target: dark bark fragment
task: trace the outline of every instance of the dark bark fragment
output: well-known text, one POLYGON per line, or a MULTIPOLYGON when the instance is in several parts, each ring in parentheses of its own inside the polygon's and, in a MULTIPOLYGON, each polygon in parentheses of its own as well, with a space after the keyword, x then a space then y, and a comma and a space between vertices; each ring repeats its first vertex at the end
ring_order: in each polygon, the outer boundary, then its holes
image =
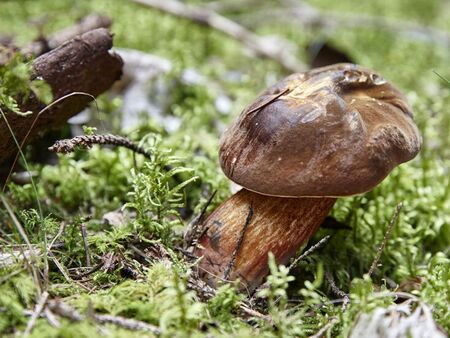
MULTIPOLYGON (((87 93, 95 97, 109 89, 115 81, 119 79, 122 73, 123 62, 120 56, 110 52, 112 45, 112 35, 107 29, 101 28, 90 31, 67 42, 53 50, 39 57, 33 62, 34 76, 43 78, 51 86, 55 100, 74 92, 82 92, 87 93)), ((46 106, 33 95, 21 107, 22 111, 30 111, 34 113, 25 117, 6 111, 6 116, 19 143, 26 137, 28 131, 32 128, 26 141, 30 141, 40 133, 59 126, 72 116, 79 112, 88 105, 92 98, 85 95, 74 95, 63 100, 44 112, 37 119, 37 114, 46 106)), ((0 163, 17 153, 18 149, 4 121, 1 117, 0 122, 0 134, 2 138, 0 145, 0 163)))

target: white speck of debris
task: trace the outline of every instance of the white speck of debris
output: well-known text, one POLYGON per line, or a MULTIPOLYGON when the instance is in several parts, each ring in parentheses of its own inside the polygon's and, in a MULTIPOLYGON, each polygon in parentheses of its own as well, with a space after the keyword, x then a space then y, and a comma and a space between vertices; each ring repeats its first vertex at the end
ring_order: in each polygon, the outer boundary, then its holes
POLYGON ((231 111, 232 107, 232 102, 230 98, 228 96, 224 95, 219 95, 215 101, 215 106, 218 111, 223 114, 227 114, 231 111))
POLYGON ((232 160, 232 164, 236 163, 237 159, 235 156, 232 160))
POLYGON ((278 161, 281 161, 282 159, 282 157, 278 157, 278 161))

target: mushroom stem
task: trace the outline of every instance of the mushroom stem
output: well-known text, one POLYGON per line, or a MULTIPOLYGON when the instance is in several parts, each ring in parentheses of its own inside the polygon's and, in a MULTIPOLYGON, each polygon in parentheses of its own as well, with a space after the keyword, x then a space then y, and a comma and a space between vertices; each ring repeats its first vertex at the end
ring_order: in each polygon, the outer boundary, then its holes
POLYGON ((203 257, 199 264, 199 274, 213 286, 217 280, 226 279, 224 275, 229 275, 229 280, 240 279, 244 287, 251 291, 259 285, 268 273, 268 253, 272 251, 278 264, 285 264, 295 255, 297 251, 317 230, 335 203, 336 199, 327 197, 315 198, 289 198, 266 196, 242 189, 219 206, 205 221, 204 225, 207 230, 200 239, 195 254, 203 257))

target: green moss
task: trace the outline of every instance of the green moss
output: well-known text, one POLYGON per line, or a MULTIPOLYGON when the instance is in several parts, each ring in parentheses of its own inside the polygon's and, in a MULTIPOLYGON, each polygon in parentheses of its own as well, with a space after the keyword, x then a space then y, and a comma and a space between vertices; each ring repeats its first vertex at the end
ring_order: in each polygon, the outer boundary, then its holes
MULTIPOLYGON (((450 88, 434 71, 449 79, 449 50, 435 41, 426 41, 373 27, 337 29, 331 32, 315 27, 300 28, 295 21, 251 20, 266 10, 280 6, 279 2, 268 1, 255 8, 244 6, 224 14, 247 23, 258 34, 276 34, 294 42, 297 57, 306 59, 305 47, 318 40, 327 39, 358 63, 376 69, 404 91, 413 107, 415 118, 423 137, 423 148, 418 158, 397 168, 378 188, 361 196, 339 199, 331 213, 336 219, 348 225, 350 229, 321 229, 311 241, 316 241, 328 234, 333 235, 326 245, 303 260, 293 274, 295 281, 287 284, 289 278, 283 268, 271 266, 270 288, 265 291, 268 303, 267 313, 273 317, 273 324, 258 317, 245 320, 239 315, 239 302, 247 298, 231 285, 223 285, 212 300, 204 302, 185 286, 191 267, 171 250, 181 244, 183 227, 202 206, 213 191, 218 191, 209 211, 230 195, 229 183, 219 168, 217 152, 221 130, 263 89, 286 74, 276 62, 253 57, 237 42, 218 32, 123 0, 37 1, 26 0, 0 2, 0 32, 14 34, 22 45, 37 35, 30 22, 33 18, 46 16, 44 32, 51 32, 70 25, 78 18, 94 10, 112 16, 115 46, 134 48, 166 58, 173 63, 173 70, 162 79, 167 88, 164 113, 180 118, 180 128, 173 133, 149 118, 128 135, 152 151, 154 156, 150 162, 123 149, 95 148, 60 157, 57 166, 29 164, 38 174, 36 186, 9 184, 7 196, 31 242, 45 253, 44 243, 53 241, 63 223, 65 229, 56 241, 61 245, 51 251, 68 276, 84 270, 85 254, 80 228, 82 221, 87 225, 90 255, 95 265, 111 254, 121 258, 114 268, 97 271, 82 282, 68 280, 50 258, 47 287, 51 297, 60 297, 84 314, 91 307, 98 312, 134 318, 162 327, 163 336, 270 337, 308 336, 331 322, 328 336, 344 337, 350 332, 358 316, 380 306, 386 307, 395 302, 391 291, 407 291, 433 307, 433 317, 446 331, 450 330, 449 296, 450 190, 450 138, 450 88), (366 276, 396 206, 401 201, 404 206, 371 280, 366 276), (162 243, 174 262, 170 265, 165 261, 150 264, 129 248, 130 241, 143 250, 162 243), (338 286, 349 294, 351 302, 345 312, 323 276, 325 271, 330 272, 338 286), (101 220, 106 212, 123 210, 132 216, 118 225, 109 225, 101 220), (179 79, 184 69, 194 69, 206 79, 205 83, 187 84, 179 79), (218 95, 226 95, 232 102, 229 114, 218 113, 215 105, 218 95), (125 274, 125 266, 135 270, 134 280, 125 274), (423 282, 404 290, 415 279, 423 282)), ((382 16, 391 20, 414 21, 449 31, 449 15, 441 1, 380 0, 367 2, 311 0, 310 4, 327 11, 382 16)), ((18 274, 12 268, 0 269, 0 333, 12 336, 15 330, 23 332, 29 319, 23 311, 32 310, 37 300, 35 286, 27 268, 18 256, 18 274)), ((88 320, 77 323, 58 317, 62 326, 53 328, 44 318, 38 318, 32 337, 152 336, 141 331, 135 332, 112 325, 100 325, 88 320)), ((98 100, 100 109, 95 116, 119 134, 120 102, 105 95, 98 100)), ((6 251, 23 242, 6 212, 0 210, 1 242, 6 251)), ((45 264, 43 259, 39 268, 43 277, 45 264)), ((8 94, 15 87, 7 84, 8 94)), ((206 1, 193 1, 203 6, 206 1)))

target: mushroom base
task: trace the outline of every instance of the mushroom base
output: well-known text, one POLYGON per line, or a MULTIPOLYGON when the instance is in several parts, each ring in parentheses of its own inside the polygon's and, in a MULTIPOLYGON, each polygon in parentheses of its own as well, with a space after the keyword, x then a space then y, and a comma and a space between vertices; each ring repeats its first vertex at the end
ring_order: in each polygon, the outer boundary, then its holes
POLYGON ((210 285, 214 285, 217 280, 224 279, 234 280, 239 278, 245 288, 251 291, 257 287, 268 274, 268 253, 272 251, 278 264, 286 264, 296 253, 300 246, 306 242, 317 230, 335 203, 336 198, 285 198, 266 196, 242 189, 219 206, 205 221, 204 225, 207 230, 201 238, 195 251, 196 256, 203 256, 199 264, 199 273, 210 285))

